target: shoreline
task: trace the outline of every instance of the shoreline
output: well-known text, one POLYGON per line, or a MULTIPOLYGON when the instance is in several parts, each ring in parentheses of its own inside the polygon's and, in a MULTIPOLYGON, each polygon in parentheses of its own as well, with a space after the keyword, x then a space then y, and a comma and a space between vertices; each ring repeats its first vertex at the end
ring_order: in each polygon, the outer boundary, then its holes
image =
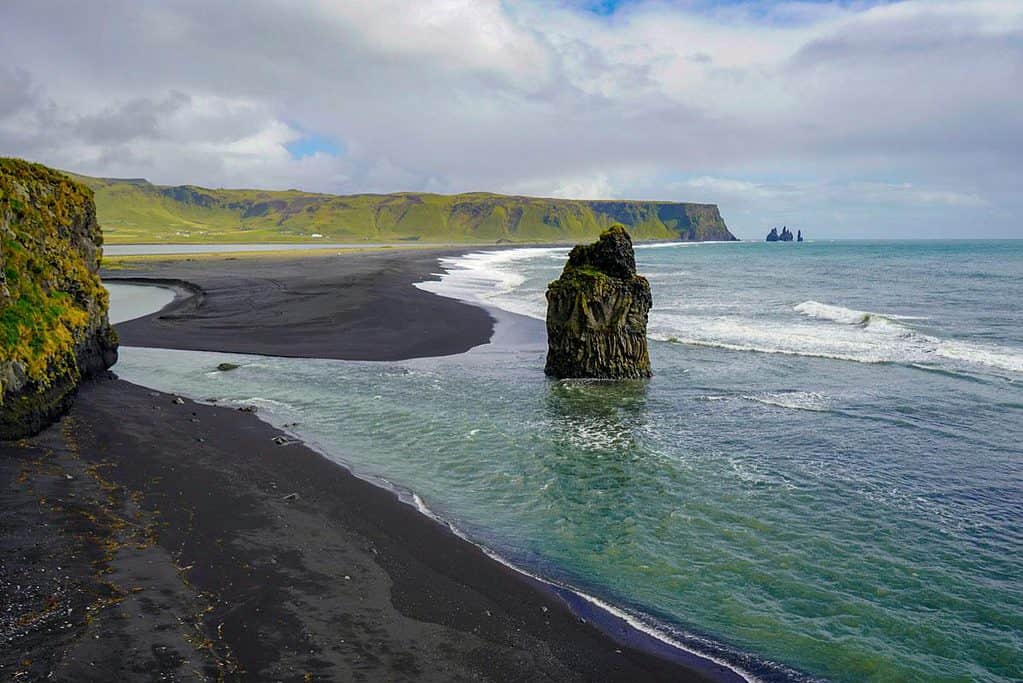
POLYGON ((215 255, 201 260, 165 259, 122 264, 117 270, 101 269, 103 280, 111 283, 164 285, 184 290, 184 294, 160 311, 116 325, 122 345, 216 352, 348 360, 397 360, 458 354, 488 342, 494 331, 494 320, 486 310, 454 299, 437 296, 415 287, 414 283, 435 278, 439 257, 463 254, 465 250, 418 250, 309 254, 295 258, 259 256, 257 261, 215 255))
MULTIPOLYGON (((610 636, 615 633, 631 644, 692 669, 710 674, 717 680, 735 681, 756 680, 754 674, 743 671, 725 658, 705 651, 697 643, 707 643, 707 638, 681 631, 669 634, 664 627, 580 590, 537 575, 475 541, 449 521, 430 510, 415 492, 396 485, 384 477, 360 473, 345 459, 314 440, 310 441, 299 431, 289 431, 284 424, 283 431, 355 477, 391 493, 399 503, 413 507, 457 537, 479 549, 492 560, 506 566, 539 590, 547 592, 570 605, 573 612, 599 624, 599 628, 610 636)), ((493 322, 492 333, 487 341, 468 350, 446 355, 472 355, 521 349, 539 340, 545 334, 542 320, 480 302, 431 292, 429 296, 457 301, 470 308, 487 311, 493 322)), ((203 299, 203 290, 193 283, 180 280, 146 277, 128 278, 118 276, 107 281, 146 286, 161 286, 173 288, 186 305, 191 298, 203 299)), ((436 269, 443 270, 440 260, 470 253, 474 250, 433 253, 436 269)), ((257 417, 271 427, 282 429, 257 413, 257 417)), ((488 251, 501 251, 518 247, 502 245, 488 251)), ((158 314, 169 309, 176 301, 152 315, 158 314)), ((427 280, 440 279, 432 271, 427 280)), ((543 245, 552 248, 564 248, 564 245, 543 245)), ((647 242, 647 246, 664 246, 658 243, 647 242)), ((409 287, 421 280, 410 282, 409 287)))
MULTIPOLYGON (((46 534, 61 578, 59 590, 34 582, 43 610, 27 609, 7 620, 25 632, 0 660, 0 671, 12 672, 28 660, 31 675, 87 679, 98 665, 103 676, 116 678, 157 671, 166 673, 200 665, 208 677, 245 672, 260 679, 306 675, 335 679, 352 664, 351 648, 378 659, 372 670, 396 679, 443 680, 481 677, 485 680, 742 680, 728 668, 665 645, 623 623, 582 618, 556 589, 498 560, 386 488, 361 477, 255 416, 232 408, 196 403, 116 379, 86 382, 68 416, 36 437, 0 447, 0 478, 8 480, 2 496, 5 510, 38 508, 31 538, 4 538, 6 556, 22 556, 46 534), (353 609, 365 619, 366 633, 350 633, 336 643, 334 628, 343 628, 353 609), (164 663, 147 659, 143 645, 174 652, 164 663), (113 642, 131 644, 108 651, 113 642), (380 628, 393 636, 380 641, 380 628), (192 640, 207 644, 190 650, 192 640)), ((14 571, 4 584, 26 581, 14 571)))
MULTIPOLYGON (((610 662, 602 660, 600 654, 592 652, 587 655, 587 667, 600 659, 602 668, 592 669, 584 677, 588 679, 599 678, 605 680, 630 680, 639 675, 652 680, 746 680, 729 665, 714 661, 711 657, 691 651, 683 645, 670 642, 631 623, 625 613, 616 613, 616 609, 591 597, 531 575, 468 539, 449 523, 434 516, 423 506, 417 506, 401 499, 398 489, 388 488, 360 476, 303 442, 289 441, 287 445, 293 453, 302 451, 304 458, 311 454, 319 465, 305 465, 322 470, 324 466, 337 469, 351 480, 359 483, 345 485, 369 487, 377 498, 377 513, 381 518, 404 517, 402 512, 380 508, 402 508, 415 515, 419 522, 413 522, 405 516, 401 525, 389 524, 375 525, 386 541, 393 542, 396 535, 411 528, 433 537, 433 543, 421 548, 427 555, 448 552, 464 557, 475 555, 469 568, 463 568, 448 573, 448 577, 463 585, 470 584, 481 574, 487 574, 493 582, 483 592, 492 600, 508 602, 513 594, 520 601, 524 592, 534 598, 545 595, 552 601, 536 609, 549 626, 553 618, 564 621, 559 637, 566 637, 572 643, 565 652, 573 653, 571 659, 575 664, 555 678, 563 678, 570 670, 578 675, 583 664, 574 651, 594 638, 617 644, 610 662), (625 669, 617 669, 623 656, 629 661, 625 669), (589 630, 597 633, 581 633, 577 629, 589 630), (433 531, 427 531, 423 524, 431 525, 433 531), (495 569, 501 578, 493 579, 495 569), (588 623, 580 614, 584 614, 592 623, 588 623)), ((78 403, 67 420, 76 421, 98 407, 102 410, 111 397, 105 393, 105 388, 117 385, 119 394, 134 395, 139 403, 139 392, 145 392, 150 399, 170 402, 171 397, 119 380, 112 382, 98 382, 84 387, 78 403)), ((186 402, 181 408, 191 409, 192 423, 199 424, 209 419, 209 411, 222 411, 223 429, 235 448, 231 432, 242 427, 242 422, 255 422, 267 434, 275 434, 267 442, 285 434, 256 416, 238 414, 226 408, 186 402)), ((137 320, 158 316, 170 309, 179 310, 182 305, 202 303, 204 295, 203 288, 187 280, 175 278, 118 278, 107 280, 166 286, 171 286, 177 293, 174 302, 161 311, 137 320)), ((495 669, 489 674, 497 680, 518 680, 519 672, 495 669)), ((393 589, 390 601, 401 611, 400 600, 396 601, 393 589)), ((134 406, 121 405, 119 412, 130 412, 134 406)), ((127 461, 122 458, 114 467, 127 467, 127 461)), ((437 556, 424 560, 428 563, 442 562, 437 556)), ((457 631, 464 623, 455 619, 454 626, 457 631)), ((174 439, 169 439, 167 447, 173 450, 174 439)), ((398 671, 388 669, 388 675, 396 675, 398 671)), ((256 428, 247 425, 243 428, 249 432, 256 428)), ((222 661, 217 664, 221 671, 226 664, 222 661)), ((482 310, 474 306, 459 304, 471 309, 482 310)), ((428 621, 435 621, 437 615, 431 614, 428 621)), ((198 443, 205 444, 204 438, 198 437, 198 443)), ((407 543, 415 543, 417 539, 406 539, 407 543)), ((423 589, 420 574, 418 588, 423 589)), ((195 558, 200 560, 204 554, 198 553, 195 558)), ((223 623, 216 629, 219 636, 223 623)), ((518 619, 530 620, 523 614, 518 619)), ((488 339, 494 337, 492 328, 488 339)), ((406 283, 406 289, 415 289, 406 283)), ((190 576, 187 582, 194 582, 190 576)), ((433 298, 443 298, 430 294, 433 298)), ((245 659, 248 655, 238 655, 245 659)))

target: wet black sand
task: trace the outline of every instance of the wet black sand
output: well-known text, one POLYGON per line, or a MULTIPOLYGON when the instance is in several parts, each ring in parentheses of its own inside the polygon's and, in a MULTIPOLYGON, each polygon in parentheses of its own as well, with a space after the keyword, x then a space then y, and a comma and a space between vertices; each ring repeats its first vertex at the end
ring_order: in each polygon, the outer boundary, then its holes
MULTIPOLYGON (((729 679, 730 671, 664 647, 609 616, 591 612, 585 622, 553 591, 501 564, 381 488, 364 481, 300 443, 294 443, 250 413, 183 401, 114 378, 86 383, 68 416, 36 437, 0 447, 0 678, 19 680, 366 680, 624 681, 729 679)), ((402 255, 387 254, 374 267, 360 260, 355 286, 333 286, 296 264, 282 264, 245 277, 246 261, 204 277, 203 266, 172 264, 134 273, 228 289, 232 278, 251 278, 252 290, 279 281, 276 311, 287 317, 288 292, 298 292, 306 311, 290 319, 316 319, 312 302, 338 301, 320 327, 322 344, 351 351, 376 348, 386 355, 419 348, 427 355, 451 351, 444 326, 402 330, 388 321, 359 326, 361 303, 347 297, 380 296, 407 320, 423 304, 401 269, 402 255), (344 335, 360 335, 362 346, 343 340, 344 335), (339 336, 327 344, 327 329, 339 336)), ((225 319, 237 326, 247 313, 233 309, 245 296, 192 291, 172 306, 198 305, 200 323, 181 323, 201 349, 238 350, 215 345, 230 338, 211 321, 225 319)), ((150 327, 126 324, 123 342, 160 347, 163 334, 184 334, 150 316, 150 327)), ((484 329, 478 308, 432 302, 454 328, 484 329)), ((255 341, 263 350, 294 348, 283 340, 284 326, 265 326, 255 341)), ((435 261, 417 267, 434 270, 435 261)))

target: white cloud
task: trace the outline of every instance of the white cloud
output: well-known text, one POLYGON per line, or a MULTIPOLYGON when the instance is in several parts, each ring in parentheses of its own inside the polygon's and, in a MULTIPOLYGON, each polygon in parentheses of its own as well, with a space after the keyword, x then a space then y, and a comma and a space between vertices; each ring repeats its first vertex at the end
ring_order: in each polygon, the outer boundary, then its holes
POLYGON ((782 194, 782 189, 743 180, 705 176, 701 176, 685 181, 682 185, 693 190, 705 193, 709 201, 720 201, 735 197, 749 198, 759 198, 763 199, 776 197, 782 194))
POLYGON ((603 199, 615 197, 615 192, 607 174, 598 173, 588 177, 562 179, 551 195, 554 197, 570 199, 603 199))
POLYGON ((852 187, 852 191, 861 195, 863 201, 870 202, 882 202, 925 205, 934 205, 956 207, 983 207, 988 205, 987 201, 977 193, 965 193, 948 190, 942 190, 919 188, 910 183, 894 184, 872 183, 858 183, 852 187))
POLYGON ((1023 181, 1023 92, 1013 86, 1023 77, 1023 4, 1014 0, 922 0, 844 5, 799 2, 710 5, 652 0, 627 5, 612 18, 598 17, 560 0, 507 3, 496 0, 384 0, 337 3, 323 0, 301 7, 278 0, 253 0, 245 5, 189 0, 162 4, 115 0, 91 3, 8 1, 0 11, 0 41, 10 59, 0 70, 0 153, 21 155, 87 173, 149 177, 157 182, 306 188, 325 191, 488 190, 563 196, 607 196, 716 201, 754 215, 780 211, 867 210, 876 203, 923 231, 943 220, 957 225, 957 211, 990 209, 1002 217, 1002 232, 1018 230, 1008 217, 1022 204, 1017 189, 1023 181), (334 140, 345 154, 292 158, 285 146, 308 132, 334 140), (926 207, 946 209, 943 217, 918 213, 926 207))

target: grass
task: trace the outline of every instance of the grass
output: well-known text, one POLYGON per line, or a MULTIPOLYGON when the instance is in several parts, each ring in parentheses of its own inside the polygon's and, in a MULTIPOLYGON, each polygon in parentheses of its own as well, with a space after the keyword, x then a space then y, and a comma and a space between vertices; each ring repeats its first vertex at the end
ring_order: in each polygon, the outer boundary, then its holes
POLYGON ((102 238, 94 218, 91 191, 60 173, 39 165, 13 159, 0 159, 0 231, 4 236, 0 251, 3 265, 2 292, 0 296, 0 364, 20 367, 27 377, 41 387, 48 387, 56 377, 76 376, 77 370, 74 346, 98 310, 105 310, 107 295, 93 269, 96 264, 88 262, 76 248, 75 239, 91 239, 101 245, 102 238))
POLYGON ((211 189, 194 186, 156 186, 144 180, 102 179, 69 174, 94 191, 98 216, 108 243, 232 243, 399 242, 448 243, 581 241, 593 238, 612 224, 623 223, 636 239, 727 239, 731 237, 715 205, 668 202, 567 200, 478 193, 447 195, 424 193, 363 194, 342 196, 289 190, 281 191, 211 189))

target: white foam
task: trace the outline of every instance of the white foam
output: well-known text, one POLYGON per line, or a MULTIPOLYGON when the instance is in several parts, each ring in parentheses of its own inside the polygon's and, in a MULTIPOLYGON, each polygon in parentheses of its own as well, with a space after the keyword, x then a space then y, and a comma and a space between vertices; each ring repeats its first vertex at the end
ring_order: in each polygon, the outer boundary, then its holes
MULTIPOLYGON (((543 577, 519 567, 488 547, 473 540, 458 528, 432 511, 417 493, 412 492, 411 499, 413 506, 420 513, 442 524, 458 537, 480 549, 486 556, 516 572, 548 586, 575 594, 587 602, 627 623, 632 628, 672 647, 712 662, 728 669, 744 680, 750 683, 759 683, 760 679, 723 659, 698 650, 665 633, 664 631, 640 616, 613 605, 575 588, 543 577)), ((692 634, 686 634, 687 638, 699 642, 711 643, 707 639, 698 637, 692 634)))
POLYGON ((1023 373, 1023 353, 1015 352, 1006 349, 990 348, 970 343, 951 341, 939 341, 934 350, 934 354, 943 358, 968 362, 1017 373, 1023 373))
POLYGON ((789 409, 819 412, 827 412, 830 408, 830 401, 817 392, 797 391, 790 392, 779 392, 750 395, 742 395, 743 399, 771 406, 789 409))
POLYGON ((526 281, 520 269, 523 260, 548 257, 561 263, 567 255, 568 248, 523 248, 498 251, 476 252, 453 258, 444 258, 439 261, 446 271, 440 275, 440 279, 416 283, 416 287, 438 295, 480 305, 497 307, 510 312, 543 320, 545 316, 545 305, 542 295, 539 299, 510 296, 526 281))
POLYGON ((805 302, 794 308, 808 318, 803 320, 751 319, 736 315, 710 317, 688 310, 681 312, 655 311, 650 318, 650 337, 658 340, 739 351, 806 356, 873 364, 892 363, 911 365, 938 365, 943 369, 971 368, 975 371, 987 368, 1014 373, 1023 373, 1023 350, 960 340, 945 339, 917 331, 902 322, 911 318, 851 309, 814 302, 805 302), (814 323, 818 320, 841 323, 837 325, 814 323))
POLYGON ((257 396, 253 396, 243 399, 232 399, 226 402, 232 405, 243 406, 252 405, 272 411, 279 412, 283 414, 289 414, 295 411, 295 406, 285 402, 269 398, 257 396))
POLYGON ((868 312, 830 305, 814 301, 807 301, 794 306, 794 310, 810 317, 834 321, 845 324, 866 324, 870 319, 872 314, 868 312))
MULTIPOLYGON (((651 312, 648 333, 651 339, 738 351, 803 356, 872 364, 937 365, 943 369, 988 372, 1023 373, 1023 349, 994 346, 960 340, 950 340, 914 330, 912 321, 926 319, 917 316, 860 310, 808 299, 792 307, 799 317, 785 316, 783 310, 743 310, 726 301, 682 300, 677 303, 657 305, 651 312)), ((546 314, 546 301, 536 279, 550 267, 550 277, 555 278, 568 252, 566 248, 522 248, 500 251, 478 252, 440 261, 445 270, 440 279, 415 285, 433 293, 542 320, 546 314), (526 273, 536 273, 528 284, 526 273)), ((679 275, 651 272, 656 302, 659 286, 669 286, 679 275)), ((659 249, 707 243, 662 243, 637 246, 641 249, 659 249)))

